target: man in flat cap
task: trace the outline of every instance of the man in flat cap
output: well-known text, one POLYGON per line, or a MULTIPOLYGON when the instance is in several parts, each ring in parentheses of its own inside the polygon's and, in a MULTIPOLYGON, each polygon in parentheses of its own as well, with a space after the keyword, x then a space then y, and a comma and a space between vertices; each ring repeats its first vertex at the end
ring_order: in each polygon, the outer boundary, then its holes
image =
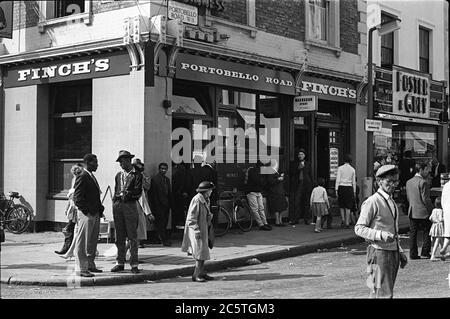
POLYGON ((398 235, 398 226, 399 210, 392 197, 395 189, 399 182, 399 174, 396 165, 384 165, 377 170, 376 177, 376 181, 379 186, 378 190, 362 204, 360 216, 355 227, 355 233, 359 236, 365 238, 370 244, 367 248, 368 275, 367 284, 371 290, 370 297, 375 298, 392 298, 394 286, 399 266, 402 268, 406 265, 407 259, 400 245, 398 235))
POLYGON ((126 257, 126 238, 130 244, 130 255, 131 253, 130 264, 132 273, 139 273, 138 266, 138 250, 137 229, 139 220, 138 207, 138 201, 142 193, 142 174, 135 169, 131 162, 134 155, 127 151, 121 150, 116 161, 120 163, 122 170, 115 175, 115 187, 113 199, 113 215, 116 232, 116 244, 118 252, 116 265, 111 270, 111 272, 123 271, 126 257))

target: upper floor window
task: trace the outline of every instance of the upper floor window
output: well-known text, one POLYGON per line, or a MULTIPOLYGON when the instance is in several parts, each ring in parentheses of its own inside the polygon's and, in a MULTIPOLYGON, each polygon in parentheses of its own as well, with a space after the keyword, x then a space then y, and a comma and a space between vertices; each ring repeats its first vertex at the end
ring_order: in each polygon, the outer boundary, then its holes
POLYGON ((309 38, 312 40, 327 41, 328 37, 327 35, 328 23, 328 4, 327 6, 328 1, 324 0, 308 0, 309 12, 309 20, 310 22, 308 28, 309 38))
MULTIPOLYGON (((393 64, 394 64, 394 33, 392 32, 385 35, 381 36, 381 67, 389 69, 391 69, 393 64)), ((384 13, 382 13, 381 16, 381 22, 382 24, 389 21, 393 19, 391 16, 384 13)))
POLYGON ((57 18, 79 13, 83 13, 85 10, 85 5, 84 0, 62 0, 58 1, 55 1, 54 6, 55 11, 54 13, 54 17, 57 18))
POLYGON ((308 0, 304 2, 305 4, 305 41, 307 45, 313 45, 325 47, 336 51, 336 54, 339 55, 341 50, 340 47, 340 8, 339 1, 329 0, 308 0))
POLYGON ((44 32, 45 26, 65 23, 83 22, 88 25, 91 21, 91 0, 56 0, 54 1, 39 1, 40 12, 41 12, 39 24, 39 31, 44 32))
POLYGON ((419 30, 419 70, 422 72, 426 73, 430 73, 430 53, 429 55, 430 49, 430 31, 427 29, 420 27, 419 30))

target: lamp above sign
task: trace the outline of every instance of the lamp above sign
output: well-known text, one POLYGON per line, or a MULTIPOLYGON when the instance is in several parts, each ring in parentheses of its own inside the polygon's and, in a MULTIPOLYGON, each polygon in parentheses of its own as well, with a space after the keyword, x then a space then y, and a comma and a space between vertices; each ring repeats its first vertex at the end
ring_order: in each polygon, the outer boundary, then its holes
POLYGON ((184 23, 194 25, 198 25, 198 9, 197 7, 174 1, 168 1, 168 18, 174 20, 180 20, 184 23))
POLYGON ((298 112, 317 111, 318 109, 317 96, 295 96, 293 102, 294 112, 298 112))

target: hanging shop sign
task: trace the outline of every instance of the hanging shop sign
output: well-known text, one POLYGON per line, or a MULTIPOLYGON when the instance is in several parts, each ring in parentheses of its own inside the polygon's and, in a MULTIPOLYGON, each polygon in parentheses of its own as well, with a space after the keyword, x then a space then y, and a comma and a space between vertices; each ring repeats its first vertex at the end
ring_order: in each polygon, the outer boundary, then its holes
POLYGON ((301 90, 304 92, 308 92, 308 95, 314 95, 321 99, 330 100, 334 101, 347 103, 356 104, 356 99, 357 95, 355 87, 351 84, 319 78, 307 76, 302 77, 301 90))
POLYGON ((130 68, 130 60, 127 51, 119 51, 103 55, 93 55, 64 60, 58 60, 40 63, 17 66, 14 66, 6 69, 4 80, 5 88, 12 87, 33 85, 86 79, 90 78, 105 77, 129 74, 130 68))
POLYGON ((393 76, 392 80, 393 88, 393 112, 396 114, 406 116, 424 118, 430 118, 430 76, 426 74, 393 65, 393 76))
POLYGON ((175 1, 171 1, 169 0, 167 10, 168 14, 168 18, 173 20, 177 19, 182 21, 182 22, 194 25, 198 25, 198 9, 197 7, 185 4, 175 1))
POLYGON ((313 95, 309 96, 295 96, 293 102, 294 112, 317 111, 318 107, 317 96, 311 96, 313 95))
POLYGON ((275 93, 294 95, 295 91, 294 86, 294 77, 288 72, 258 67, 249 65, 226 61, 187 54, 179 53, 177 57, 177 65, 175 77, 181 79, 225 85, 275 93))
POLYGON ((381 131, 382 126, 382 122, 381 120, 377 120, 365 119, 365 128, 366 132, 376 132, 381 131))
POLYGON ((178 0, 176 1, 180 2, 201 8, 205 8, 210 10, 214 12, 223 12, 225 9, 224 2, 226 1, 222 0, 178 0))

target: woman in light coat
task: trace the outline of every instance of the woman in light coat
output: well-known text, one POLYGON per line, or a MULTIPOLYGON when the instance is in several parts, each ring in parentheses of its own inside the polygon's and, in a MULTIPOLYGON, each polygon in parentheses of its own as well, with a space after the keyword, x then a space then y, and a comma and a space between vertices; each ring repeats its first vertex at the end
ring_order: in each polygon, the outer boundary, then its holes
POLYGON ((197 193, 191 200, 186 219, 183 240, 181 250, 188 253, 190 255, 195 259, 195 268, 191 279, 195 282, 204 282, 207 280, 213 280, 214 278, 206 274, 204 267, 205 261, 210 259, 210 255, 208 243, 208 229, 211 224, 212 216, 210 209, 210 202, 209 198, 214 188, 214 184, 210 182, 205 181, 200 183, 197 189, 196 188, 197 193))

